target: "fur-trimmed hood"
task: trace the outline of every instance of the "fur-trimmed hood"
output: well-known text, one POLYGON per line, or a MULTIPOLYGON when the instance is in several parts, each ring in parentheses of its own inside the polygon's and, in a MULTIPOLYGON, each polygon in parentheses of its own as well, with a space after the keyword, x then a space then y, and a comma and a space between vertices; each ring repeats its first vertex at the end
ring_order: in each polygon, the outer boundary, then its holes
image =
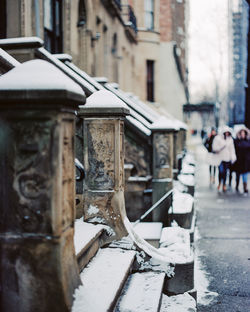
POLYGON ((236 133, 236 138, 239 139, 240 139, 240 133, 242 130, 245 131, 246 135, 246 139, 248 139, 249 141, 250 137, 250 131, 247 127, 243 126, 241 128, 240 127, 236 133))

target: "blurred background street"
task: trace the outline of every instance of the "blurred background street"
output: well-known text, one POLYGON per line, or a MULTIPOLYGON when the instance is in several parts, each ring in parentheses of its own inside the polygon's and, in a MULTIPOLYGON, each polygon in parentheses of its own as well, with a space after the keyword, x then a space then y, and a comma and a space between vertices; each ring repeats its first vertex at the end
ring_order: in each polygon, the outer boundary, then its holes
MULTIPOLYGON (((196 179, 197 177, 196 194, 197 223, 196 242, 196 254, 197 258, 196 267, 196 285, 198 292, 198 311, 224 311, 245 312, 250 310, 250 285, 249 281, 250 271, 250 228, 249 224, 250 214, 250 197, 236 193, 234 187, 235 181, 231 189, 225 193, 218 193, 216 186, 217 182, 213 185, 209 185, 209 175, 208 166, 206 163, 206 151, 197 139, 194 150, 196 155, 197 162, 196 179), (206 286, 201 278, 201 272, 207 283, 206 286)), ((242 185, 239 192, 243 192, 242 185)))

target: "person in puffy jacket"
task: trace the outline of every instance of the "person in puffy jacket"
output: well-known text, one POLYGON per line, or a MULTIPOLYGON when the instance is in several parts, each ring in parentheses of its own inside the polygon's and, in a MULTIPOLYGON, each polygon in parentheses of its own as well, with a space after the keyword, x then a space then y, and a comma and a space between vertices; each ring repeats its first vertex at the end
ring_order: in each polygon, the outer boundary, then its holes
POLYGON ((230 165, 236 161, 236 155, 235 151, 234 142, 231 133, 231 129, 227 126, 225 126, 222 131, 222 135, 218 135, 214 138, 212 148, 215 153, 216 153, 216 157, 219 165, 219 178, 218 191, 220 191, 220 188, 222 184, 223 193, 224 192, 226 192, 226 183, 227 173, 230 167, 230 165))
POLYGON ((234 165, 234 169, 236 172, 236 190, 238 193, 239 189, 240 176, 242 176, 244 193, 248 193, 248 189, 247 184, 248 173, 250 170, 250 133, 248 129, 244 127, 242 127, 237 133, 235 141, 234 141, 237 159, 236 163, 234 165))

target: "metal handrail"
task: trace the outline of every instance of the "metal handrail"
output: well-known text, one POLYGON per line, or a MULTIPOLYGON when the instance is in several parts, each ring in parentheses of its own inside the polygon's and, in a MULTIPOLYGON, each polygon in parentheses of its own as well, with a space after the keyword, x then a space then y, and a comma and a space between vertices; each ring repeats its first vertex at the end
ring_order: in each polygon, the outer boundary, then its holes
POLYGON ((75 165, 78 170, 80 174, 79 176, 77 175, 75 179, 76 179, 77 182, 82 181, 85 177, 85 172, 84 167, 80 161, 76 158, 75 159, 75 165))
POLYGON ((173 193, 173 189, 169 191, 162 197, 150 208, 136 221, 132 224, 135 224, 132 226, 135 226, 140 222, 154 210, 167 199, 171 196, 172 198, 173 193))

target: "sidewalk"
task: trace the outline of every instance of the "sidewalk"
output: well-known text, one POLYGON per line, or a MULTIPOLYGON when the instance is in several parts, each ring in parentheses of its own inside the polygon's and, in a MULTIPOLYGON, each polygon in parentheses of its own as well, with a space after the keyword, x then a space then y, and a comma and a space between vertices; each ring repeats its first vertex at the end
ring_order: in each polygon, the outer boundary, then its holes
MULTIPOLYGON (((219 195, 216 188, 217 183, 211 187, 209 184, 208 166, 205 161, 205 151, 201 145, 195 145, 194 148, 197 160, 196 179, 197 183, 196 190, 196 196, 197 202, 196 206, 197 214, 196 249, 197 256, 195 281, 198 292, 198 311, 215 312, 246 312, 250 311, 250 195, 246 196, 240 195, 233 190, 225 194, 221 193, 219 195)), ((248 186, 250 187, 250 173, 248 186)))

